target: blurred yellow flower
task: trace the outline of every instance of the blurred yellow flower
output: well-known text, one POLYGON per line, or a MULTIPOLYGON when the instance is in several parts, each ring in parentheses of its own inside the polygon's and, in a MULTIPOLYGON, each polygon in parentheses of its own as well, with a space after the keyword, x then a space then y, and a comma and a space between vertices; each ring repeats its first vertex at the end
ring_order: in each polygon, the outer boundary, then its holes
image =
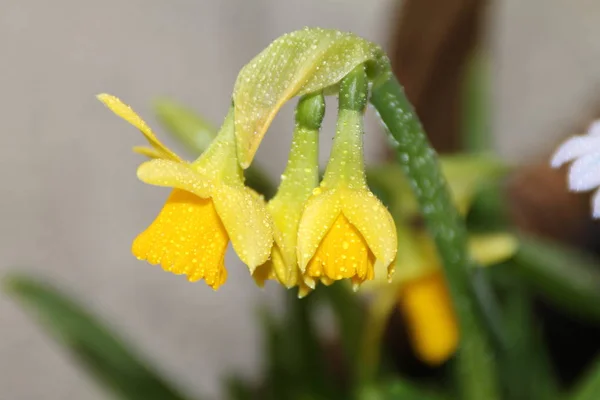
MULTIPOLYGON (((402 180, 402 173, 394 166, 372 172, 373 179, 390 179, 394 181, 399 194, 391 207, 397 225, 398 243, 398 252, 395 264, 395 271, 391 284, 379 278, 364 288, 374 294, 372 314, 376 320, 372 325, 374 331, 381 331, 395 306, 399 308, 406 321, 411 344, 418 358, 432 366, 441 364, 455 353, 459 340, 459 330, 450 295, 446 284, 442 266, 433 241, 424 228, 416 226, 415 220, 418 216, 417 209, 409 189, 402 180)), ((484 159, 457 157, 442 158, 441 165, 457 208, 463 215, 467 213, 475 191, 482 181, 499 172, 499 166, 492 161, 484 159)), ((471 257, 481 266, 492 265, 510 258, 516 252, 517 240, 512 235, 505 233, 490 233, 470 236, 469 244, 471 257)), ((384 266, 376 265, 376 276, 382 276, 385 271, 384 266)))
POLYGON ((230 241, 241 260, 248 265, 251 273, 269 257, 273 239, 272 224, 262 197, 243 185, 243 172, 237 162, 232 109, 229 113, 219 133, 206 151, 194 162, 186 162, 161 143, 143 120, 128 106, 115 97, 107 94, 101 94, 97 98, 116 114, 138 128, 149 142, 150 147, 137 147, 133 150, 154 159, 140 164, 137 173, 138 178, 148 184, 174 188, 162 210, 152 224, 133 241, 132 252, 136 257, 155 265, 160 264, 164 270, 177 274, 185 274, 190 281, 203 280, 215 290, 226 281, 227 274, 224 264, 225 251, 230 241))

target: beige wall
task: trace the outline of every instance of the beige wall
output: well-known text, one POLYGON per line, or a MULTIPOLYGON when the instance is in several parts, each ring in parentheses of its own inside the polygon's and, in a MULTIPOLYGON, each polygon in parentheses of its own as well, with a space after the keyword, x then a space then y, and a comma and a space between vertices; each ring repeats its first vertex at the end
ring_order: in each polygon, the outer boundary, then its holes
MULTIPOLYGON (((172 0, 38 1, 2 0, 0 10, 0 122, 3 150, 0 159, 0 275, 15 265, 51 278, 81 298, 111 321, 185 388, 197 393, 217 394, 222 371, 241 370, 248 376, 258 376, 259 334, 254 318, 257 305, 268 301, 277 307, 277 290, 258 291, 233 255, 229 259, 230 281, 216 294, 202 284, 192 284, 134 260, 129 251, 130 240, 155 216, 168 191, 143 185, 135 179, 135 168, 140 158, 129 151, 131 146, 143 143, 141 136, 95 101, 94 94, 105 91, 120 95, 156 126, 150 115, 149 101, 156 95, 169 95, 187 103, 218 123, 223 118, 237 70, 279 34, 310 24, 353 31, 377 42, 384 41, 391 0, 219 1, 172 0)), ((600 31, 600 3, 595 1, 505 0, 499 3, 491 35, 494 53, 498 112, 494 123, 498 150, 510 159, 520 160, 556 138, 562 127, 580 115, 594 95, 600 79, 600 47, 595 39, 600 31)), ((0 399, 100 399, 105 397, 25 315, 4 297, 0 297, 0 399)), ((283 167, 291 126, 289 109, 278 119, 259 155, 275 177, 283 167)), ((378 145, 369 145, 371 154, 378 152, 378 145)))

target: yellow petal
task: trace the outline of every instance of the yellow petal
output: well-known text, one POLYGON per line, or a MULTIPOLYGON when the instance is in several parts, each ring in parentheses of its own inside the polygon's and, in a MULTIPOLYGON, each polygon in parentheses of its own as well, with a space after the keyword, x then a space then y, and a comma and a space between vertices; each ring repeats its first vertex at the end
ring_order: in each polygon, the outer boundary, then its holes
POLYGON ((505 261, 514 255, 518 247, 518 241, 515 236, 504 233, 497 233, 493 234, 480 234, 469 238, 469 247, 472 257, 480 265, 484 266, 496 264, 505 261))
POLYGON ((408 325, 409 337, 413 347, 418 357, 429 365, 436 366, 446 361, 455 351, 458 345, 459 337, 457 322, 442 272, 438 272, 409 282, 404 285, 399 300, 399 305, 408 325))
POLYGON ((298 272, 299 272, 296 252, 298 236, 298 228, 304 205, 304 200, 301 195, 297 197, 289 196, 282 196, 280 192, 269 203, 267 207, 273 220, 274 228, 274 237, 275 243, 274 248, 279 252, 280 262, 275 262, 274 267, 279 281, 288 288, 296 285, 298 272))
POLYGON ((227 275, 224 265, 224 257, 229 239, 211 199, 203 199, 183 190, 174 189, 165 205, 153 223, 134 240, 132 247, 132 251, 135 256, 154 265, 161 264, 164 270, 177 274, 185 274, 190 281, 205 280, 208 285, 215 289, 225 282, 227 275))
POLYGON ((156 159, 142 163, 138 168, 137 175, 142 182, 156 186, 171 187, 184 190, 192 193, 200 197, 205 198, 210 197, 211 182, 191 168, 189 164, 162 159, 156 159))
POLYGON ((324 237, 335 221, 342 210, 342 201, 337 190, 327 190, 315 189, 314 195, 310 197, 306 204, 298 229, 297 256, 298 264, 302 272, 305 273, 307 264, 312 258, 324 237))
POLYGON ((133 152, 143 155, 151 159, 158 159, 163 158, 163 153, 152 147, 142 146, 134 146, 133 148, 133 152))
POLYGON ((320 278, 323 283, 330 284, 337 280, 352 278, 353 283, 358 285, 364 281, 373 278, 375 258, 363 236, 348 220, 342 212, 337 218, 321 242, 317 250, 306 267, 305 275, 316 278, 320 278))
POLYGON ((234 249, 240 258, 249 268, 251 273, 269 258, 273 241, 272 221, 267 211, 264 200, 253 191, 243 186, 235 187, 220 185, 213 190, 212 194, 217 211, 229 235, 234 249))
POLYGON ((395 224, 393 219, 387 209, 370 191, 364 190, 343 190, 343 212, 353 226, 358 230, 365 240, 376 259, 386 266, 390 266, 396 255, 398 242, 395 224))
POLYGON ((275 259, 281 257, 280 253, 276 250, 274 245, 273 247, 271 258, 261 265, 256 268, 252 274, 252 276, 256 284, 260 287, 264 287, 265 282, 268 280, 276 280, 277 278, 275 273, 274 268, 275 259))
POLYGON ((161 158, 163 158, 175 161, 181 161, 181 159, 173 152, 161 143, 143 119, 131 109, 131 108, 116 97, 108 94, 100 94, 96 97, 113 112, 140 130, 152 147, 156 149, 161 154, 161 158))
POLYGON ((245 168, 251 163, 258 146, 275 115, 284 103, 295 96, 317 92, 335 85, 359 64, 372 60, 381 65, 387 65, 388 61, 383 51, 376 45, 353 34, 318 28, 307 28, 284 35, 277 39, 242 69, 236 81, 233 96, 235 108, 235 127, 238 146, 238 153, 241 165, 245 168))

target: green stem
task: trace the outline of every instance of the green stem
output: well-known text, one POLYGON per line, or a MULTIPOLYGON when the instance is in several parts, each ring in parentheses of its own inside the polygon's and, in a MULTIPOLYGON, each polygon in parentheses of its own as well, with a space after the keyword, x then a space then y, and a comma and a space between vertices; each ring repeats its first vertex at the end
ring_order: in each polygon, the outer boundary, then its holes
POLYGON ((464 224, 453 204, 437 160, 436 153, 428 142, 423 128, 405 95, 401 86, 390 72, 376 79, 373 84, 371 101, 386 126, 399 163, 408 177, 440 256, 443 261, 446 277, 460 326, 461 340, 456 360, 457 366, 459 389, 464 400, 493 400, 499 398, 498 383, 496 378, 495 363, 488 335, 484 324, 473 288, 469 271, 471 262, 467 250, 467 234, 464 224))
POLYGON ((364 161, 363 140, 364 131, 363 126, 363 120, 368 90, 368 83, 364 65, 359 65, 340 82, 338 119, 329 161, 327 165, 322 183, 322 187, 333 187, 341 184, 353 189, 366 189, 366 182, 364 161))

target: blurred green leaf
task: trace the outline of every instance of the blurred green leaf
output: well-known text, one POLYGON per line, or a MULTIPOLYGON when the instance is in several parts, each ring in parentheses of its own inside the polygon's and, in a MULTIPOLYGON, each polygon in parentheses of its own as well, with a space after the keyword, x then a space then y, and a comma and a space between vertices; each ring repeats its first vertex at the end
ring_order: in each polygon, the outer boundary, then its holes
POLYGON ((600 399, 600 359, 598 359, 590 369, 587 375, 581 380, 573 391, 571 396, 567 398, 570 400, 596 400, 600 399))
POLYGON ((465 150, 472 152, 488 151, 490 148, 491 132, 490 119, 490 95, 489 90, 490 80, 488 60, 480 50, 473 53, 467 65, 463 89, 463 116, 462 120, 463 126, 463 141, 465 150))
POLYGON ((530 297, 522 283, 515 280, 513 275, 508 278, 509 285, 505 287, 506 296, 505 313, 505 330, 509 341, 507 351, 500 354, 504 383, 505 395, 507 400, 550 400, 558 398, 559 393, 559 385, 551 364, 541 333, 537 327, 530 297))
POLYGON ((160 123, 177 139, 189 150, 195 155, 200 155, 209 145, 217 134, 217 128, 194 111, 179 103, 173 100, 165 98, 159 98, 154 101, 154 111, 160 123))
POLYGON ((285 291, 286 307, 285 317, 282 322, 277 322, 269 314, 264 313, 263 320, 267 335, 267 341, 266 346, 268 355, 267 374, 267 380, 265 384, 265 396, 261 397, 275 400, 284 399, 332 399, 343 389, 335 385, 336 381, 330 374, 326 357, 326 352, 320 341, 314 321, 314 312, 316 303, 319 299, 314 294, 299 301, 294 291, 285 291))
POLYGON ((365 312, 359 299, 346 282, 337 282, 332 285, 327 287, 322 287, 320 294, 329 304, 335 316, 342 346, 345 354, 346 361, 350 368, 350 380, 353 381, 359 377, 359 360, 364 332, 367 327, 364 326, 365 312))
POLYGON ((370 385, 361 389, 358 398, 360 400, 448 400, 448 397, 442 397, 436 393, 432 393, 413 384, 404 380, 396 379, 391 381, 370 385))
MULTIPOLYGON (((475 195, 484 184, 497 181, 509 171, 508 166, 497 158, 488 154, 454 154, 440 157, 439 162, 442 173, 447 182, 453 202, 463 215, 469 209, 475 195)), ((401 166, 395 163, 388 163, 367 168, 367 176, 370 187, 382 196, 382 201, 393 210, 395 214, 411 217, 418 215, 419 211, 419 206, 401 166)))
POLYGON ((242 379, 235 376, 231 376, 226 379, 224 384, 226 393, 226 398, 229 400, 247 400, 251 399, 256 398, 255 388, 250 384, 242 379))
POLYGON ((129 345, 119 338, 91 314, 65 295, 48 285, 37 280, 21 275, 11 275, 3 281, 4 290, 28 311, 32 313, 43 328, 68 350, 75 359, 98 381, 120 399, 133 400, 182 400, 186 398, 153 370, 133 351, 129 345))
POLYGON ((519 250, 514 257, 514 271, 532 287, 534 288, 556 307, 584 318, 600 322, 600 261, 584 253, 554 242, 530 237, 521 237, 519 250))

